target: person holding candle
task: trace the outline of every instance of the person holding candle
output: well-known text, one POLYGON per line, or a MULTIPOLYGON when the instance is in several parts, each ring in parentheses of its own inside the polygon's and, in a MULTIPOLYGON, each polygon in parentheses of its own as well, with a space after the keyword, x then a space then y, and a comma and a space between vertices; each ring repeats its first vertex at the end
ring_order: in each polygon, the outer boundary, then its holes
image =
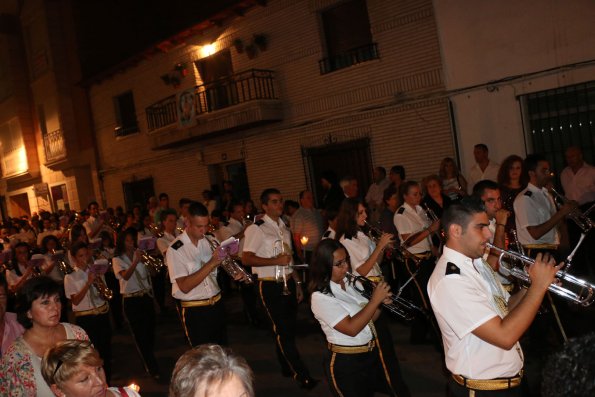
POLYGON ((291 225, 291 231, 293 235, 293 240, 295 247, 299 248, 298 253, 304 263, 308 263, 312 252, 320 240, 324 231, 323 224, 322 215, 314 206, 313 192, 306 190, 300 192, 299 197, 300 208, 293 214, 291 225), (303 236, 307 237, 303 242, 302 239, 303 236))

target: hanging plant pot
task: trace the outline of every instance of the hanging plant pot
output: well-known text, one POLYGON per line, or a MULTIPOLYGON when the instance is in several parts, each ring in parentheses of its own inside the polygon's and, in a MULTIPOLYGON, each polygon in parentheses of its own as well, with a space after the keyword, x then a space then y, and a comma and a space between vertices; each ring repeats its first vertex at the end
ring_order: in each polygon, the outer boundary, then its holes
POLYGON ((262 51, 266 51, 268 46, 268 42, 267 37, 263 34, 255 34, 254 37, 254 44, 262 51))
POLYGON ((257 49, 255 45, 251 44, 244 48, 247 56, 249 59, 253 59, 256 55, 257 53, 257 49))
POLYGON ((241 39, 237 38, 232 42, 232 43, 236 50, 238 54, 240 54, 244 52, 244 44, 241 39))

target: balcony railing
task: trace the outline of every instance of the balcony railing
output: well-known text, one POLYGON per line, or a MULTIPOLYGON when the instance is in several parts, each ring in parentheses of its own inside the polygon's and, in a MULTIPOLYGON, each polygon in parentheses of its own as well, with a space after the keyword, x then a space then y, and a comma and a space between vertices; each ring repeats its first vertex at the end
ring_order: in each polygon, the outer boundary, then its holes
MULTIPOLYGON (((253 69, 223 78, 207 84, 196 86, 194 90, 194 111, 196 116, 254 100, 277 99, 274 86, 274 72, 269 70, 262 70, 253 69)), ((176 95, 172 95, 146 108, 148 130, 152 131, 176 123, 178 119, 178 99, 176 95)))
POLYGON ((64 135, 62 130, 59 129, 54 131, 44 134, 43 138, 46 161, 47 163, 52 162, 66 158, 66 149, 64 135))
POLYGON ((341 69, 360 63, 379 58, 378 48, 376 43, 372 43, 338 54, 330 56, 319 61, 320 71, 321 74, 326 74, 341 69))

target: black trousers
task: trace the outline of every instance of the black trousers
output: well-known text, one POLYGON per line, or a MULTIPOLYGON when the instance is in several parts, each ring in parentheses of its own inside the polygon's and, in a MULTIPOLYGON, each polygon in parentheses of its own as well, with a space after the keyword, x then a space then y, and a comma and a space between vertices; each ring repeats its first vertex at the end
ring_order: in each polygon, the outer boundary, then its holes
POLYGON ((297 380, 302 380, 309 377, 309 372, 302 360, 296 346, 295 337, 295 333, 297 318, 297 311, 296 288, 295 283, 291 277, 287 281, 288 287, 291 292, 291 295, 282 295, 283 284, 272 281, 259 281, 259 294, 264 307, 269 319, 275 339, 277 356, 283 374, 291 376, 297 380))
MULTIPOLYGON (((441 341, 441 334, 433 315, 427 291, 427 284, 435 266, 435 257, 420 261, 419 271, 412 282, 409 283, 409 288, 412 290, 410 295, 413 302, 419 307, 425 310, 425 316, 420 313, 416 315, 412 322, 410 337, 410 342, 414 344, 425 343, 429 331, 434 333, 437 339, 441 341)), ((417 269, 416 265, 410 260, 406 260, 405 265, 410 277, 417 269)))
POLYGON ((508 389, 490 391, 476 390, 470 390, 465 387, 458 384, 450 376, 448 383, 448 397, 523 397, 522 389, 522 385, 520 386, 508 389))
POLYGON ((122 297, 120 291, 120 287, 119 282, 112 271, 107 271, 104 276, 108 287, 113 293, 113 297, 110 301, 110 310, 116 329, 122 329, 124 321, 122 306, 122 297))
POLYGON ((378 348, 370 352, 355 354, 351 354, 335 353, 327 350, 323 360, 323 368, 332 394, 337 397, 369 397, 373 396, 375 392, 379 392, 394 396, 396 395, 388 383, 385 374, 380 357, 378 348))
POLYGON ((111 361, 112 357, 111 346, 111 341, 112 333, 109 312, 103 314, 82 316, 76 317, 76 324, 85 330, 94 346, 103 360, 104 361, 103 365, 108 383, 111 376, 111 361))
POLYGON ((146 371, 150 374, 158 374, 159 370, 157 362, 154 355, 155 327, 155 312, 153 300, 149 295, 145 295, 138 297, 133 297, 123 298, 123 303, 124 313, 129 325, 137 348, 143 360, 146 371))
POLYGON ((389 394, 401 397, 409 397, 411 394, 409 389, 402 375, 399 362, 397 357, 391 332, 390 332, 387 315, 388 314, 384 313, 374 322, 375 331, 376 330, 378 346, 378 354, 384 370, 388 376, 390 383, 392 393, 389 394))
POLYGON ((227 346, 228 342, 224 306, 222 300, 220 300, 212 306, 202 306, 185 308, 181 307, 181 303, 178 302, 178 307, 184 330, 190 346, 194 347, 202 344, 211 343, 227 346))
POLYGON ((166 269, 162 269, 153 276, 151 276, 155 300, 159 306, 160 309, 163 310, 165 306, 166 277, 166 269))

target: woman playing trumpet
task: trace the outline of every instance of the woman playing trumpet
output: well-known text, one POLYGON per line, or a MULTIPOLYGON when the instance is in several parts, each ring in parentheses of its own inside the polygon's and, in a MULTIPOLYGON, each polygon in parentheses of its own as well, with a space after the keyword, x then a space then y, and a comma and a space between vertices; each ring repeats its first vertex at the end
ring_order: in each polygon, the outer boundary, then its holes
MULTIPOLYGON (((342 244, 350 258, 350 272, 366 277, 375 282, 382 281, 382 274, 379 264, 382 259, 384 250, 393 240, 393 234, 383 233, 376 244, 360 230, 365 225, 367 214, 363 202, 350 198, 344 200, 341 205, 337 217, 336 239, 342 244)), ((383 359, 394 390, 400 396, 409 396, 409 391, 402 377, 387 320, 384 316, 380 316, 374 323, 377 334, 379 352, 383 359)))
POLYGON ((65 295, 70 299, 77 324, 85 330, 104 361, 107 379, 111 376, 111 325, 109 314, 109 305, 96 286, 96 278, 101 278, 105 284, 103 276, 92 271, 89 267, 89 262, 92 261, 92 256, 85 242, 77 242, 72 245, 70 249, 74 271, 66 275, 64 281, 65 295))
POLYGON ((148 269, 141 260, 141 254, 137 247, 137 233, 135 229, 129 228, 119 234, 113 263, 114 272, 120 283, 120 290, 123 297, 123 307, 125 316, 129 324, 136 344, 144 362, 146 371, 157 380, 161 378, 154 354, 155 324, 155 313, 151 280, 148 269))
POLYGON ((309 286, 311 294, 311 307, 314 314, 327 338, 328 346, 324 359, 324 370, 332 393, 336 396, 372 396, 376 391, 393 395, 397 394, 388 372, 382 353, 379 349, 373 322, 378 319, 380 312, 379 306, 383 303, 390 303, 390 288, 387 283, 381 282, 377 285, 369 301, 357 292, 349 283, 346 274, 350 268, 350 259, 344 246, 336 240, 327 239, 320 242, 315 250, 310 270, 311 280, 309 286))

